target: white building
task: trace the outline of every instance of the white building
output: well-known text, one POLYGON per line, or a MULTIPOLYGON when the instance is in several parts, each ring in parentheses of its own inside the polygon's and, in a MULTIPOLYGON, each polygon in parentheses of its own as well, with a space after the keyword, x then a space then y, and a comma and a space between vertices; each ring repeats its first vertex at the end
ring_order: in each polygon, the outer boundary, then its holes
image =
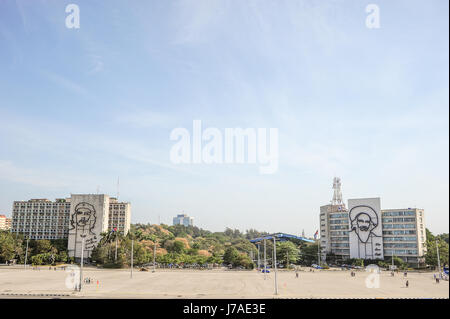
POLYGON ((334 260, 338 263, 350 258, 358 258, 355 254, 360 244, 350 238, 355 236, 356 232, 351 230, 356 226, 357 221, 353 221, 353 228, 351 219, 354 218, 354 210, 351 217, 348 212, 354 207, 359 206, 370 206, 374 208, 377 218, 373 218, 372 225, 374 227, 377 222, 377 226, 370 230, 375 236, 371 242, 373 250, 367 255, 366 259, 389 258, 393 255, 402 259, 410 264, 417 265, 425 262, 423 257, 426 252, 426 238, 424 210, 416 208, 394 209, 380 209, 379 198, 365 199, 357 199, 349 200, 348 210, 342 200, 342 195, 340 189, 340 181, 335 179, 333 185, 335 190, 335 194, 331 203, 320 207, 320 231, 321 259, 325 262, 327 255, 333 254, 335 256, 334 260), (353 255, 351 252, 351 246, 353 246, 353 255), (369 201, 369 204, 363 204, 369 201))
POLYGON ((27 201, 14 201, 12 209, 12 221, 11 232, 22 234, 26 237, 32 239, 63 239, 68 237, 68 232, 70 209, 70 198, 64 199, 57 199, 53 202, 47 199, 31 199, 27 201))
POLYGON ((11 226, 11 218, 9 218, 4 215, 0 214, 0 230, 10 230, 11 226))
POLYGON ((384 255, 388 257, 393 255, 401 258, 408 263, 424 263, 424 256, 426 252, 426 235, 424 210, 416 208, 407 208, 405 209, 387 209, 381 211, 382 215, 383 236, 384 248, 384 255))
POLYGON ((63 199, 57 199, 53 202, 47 199, 33 199, 26 201, 16 201, 13 203, 12 226, 11 232, 23 234, 26 238, 35 239, 68 239, 68 251, 69 257, 81 258, 81 243, 84 237, 85 245, 85 257, 89 257, 92 250, 100 239, 100 233, 114 229, 123 234, 127 234, 130 228, 131 216, 131 204, 128 202, 120 202, 115 198, 106 195, 81 194, 79 195, 73 195, 69 198, 63 199))
POLYGON ((193 226, 194 217, 190 217, 186 214, 178 214, 177 216, 173 218, 173 225, 180 225, 189 226, 193 226))

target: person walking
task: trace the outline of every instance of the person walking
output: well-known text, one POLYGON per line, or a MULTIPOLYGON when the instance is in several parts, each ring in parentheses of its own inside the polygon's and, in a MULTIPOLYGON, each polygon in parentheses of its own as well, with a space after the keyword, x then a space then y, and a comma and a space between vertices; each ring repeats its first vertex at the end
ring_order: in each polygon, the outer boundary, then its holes
POLYGON ((409 281, 407 279, 406 284, 406 288, 410 287, 409 286, 409 281))
POLYGON ((296 274, 296 278, 299 278, 299 275, 297 271, 296 274))

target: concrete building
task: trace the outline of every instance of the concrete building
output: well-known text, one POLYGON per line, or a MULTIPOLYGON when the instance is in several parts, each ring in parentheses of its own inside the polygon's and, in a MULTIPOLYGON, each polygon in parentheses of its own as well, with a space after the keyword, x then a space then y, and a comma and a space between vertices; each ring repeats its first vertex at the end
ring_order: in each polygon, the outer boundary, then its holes
POLYGON ((383 236, 384 248, 384 254, 386 258, 393 255, 401 258, 408 263, 415 264, 424 263, 424 256, 426 252, 426 240, 425 221, 424 210, 416 208, 408 208, 404 209, 387 209, 381 211, 382 215, 383 236))
POLYGON ((321 255, 322 261, 325 261, 327 253, 332 253, 336 255, 337 259, 348 259, 350 255, 349 232, 348 212, 342 198, 341 183, 340 178, 335 177, 333 180, 333 198, 329 205, 320 206, 320 237, 321 255))
POLYGON ((108 229, 111 230, 115 228, 117 231, 123 234, 127 234, 130 229, 131 211, 131 204, 128 202, 119 202, 115 197, 110 197, 109 204, 109 210, 108 229))
POLYGON ((177 216, 173 218, 173 225, 180 225, 189 226, 193 226, 194 217, 190 217, 186 214, 178 214, 177 216))
MULTIPOLYGON (((426 238, 424 209, 408 208, 406 209, 381 209, 381 225, 382 235, 380 235, 379 241, 382 247, 382 257, 388 258, 393 255, 402 258, 404 261, 416 266, 425 261, 423 257, 426 252, 426 238)), ((332 182, 335 194, 331 203, 320 207, 320 234, 321 256, 322 261, 325 261, 328 255, 334 254, 336 262, 343 261, 351 257, 350 248, 351 242, 350 238, 351 226, 351 222, 349 216, 349 212, 342 200, 342 196, 340 188, 340 180, 332 182)), ((349 201, 361 202, 374 199, 357 199, 349 201)))
POLYGON ((11 226, 11 218, 9 218, 4 215, 0 215, 0 230, 10 230, 11 226))
POLYGON ((350 258, 349 227, 348 212, 344 204, 336 205, 329 204, 320 207, 320 244, 322 252, 322 261, 325 261, 327 253, 332 253, 336 256, 338 260, 342 260, 350 258))
POLYGON ((61 199, 57 199, 53 202, 47 199, 33 199, 26 201, 15 201, 13 204, 12 225, 11 232, 21 234, 30 239, 68 239, 68 249, 69 257, 81 258, 81 244, 84 238, 85 245, 84 250, 85 257, 89 257, 92 250, 100 239, 100 233, 105 232, 114 228, 119 232, 127 234, 130 228, 131 216, 131 204, 128 202, 120 202, 115 198, 106 195, 80 194, 78 195, 74 194, 69 198, 61 199))
POLYGON ((31 239, 63 239, 68 237, 68 232, 70 208, 70 198, 66 199, 57 199, 53 202, 47 199, 31 199, 27 201, 16 201, 13 203, 12 214, 12 220, 11 233, 19 233, 31 239))

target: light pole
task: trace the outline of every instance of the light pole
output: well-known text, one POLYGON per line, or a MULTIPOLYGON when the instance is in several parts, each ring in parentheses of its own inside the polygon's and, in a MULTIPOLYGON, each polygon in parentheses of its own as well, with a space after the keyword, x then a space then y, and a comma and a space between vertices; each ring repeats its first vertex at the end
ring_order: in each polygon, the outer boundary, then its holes
POLYGON ((317 243, 318 243, 318 265, 320 268, 320 238, 317 243))
POLYGON ((29 235, 27 239, 26 252, 25 258, 24 267, 26 270, 27 258, 28 252, 29 242, 31 235, 31 225, 30 223, 30 228, 29 235))
POLYGON ((117 235, 118 235, 116 231, 115 234, 116 238, 115 249, 115 262, 117 262, 117 258, 118 244, 118 239, 117 235))
POLYGON ((26 251, 25 260, 24 267, 26 270, 27 260, 28 249, 29 243, 29 238, 27 240, 26 247, 26 251))
POLYGON ((80 272, 79 290, 80 292, 81 290, 82 284, 83 272, 84 254, 84 244, 85 236, 86 235, 82 236, 82 240, 81 255, 80 272))
POLYGON ((153 255, 153 272, 155 272, 155 268, 156 256, 156 240, 154 244, 153 255))
POLYGON ((258 247, 258 262, 257 269, 259 272, 260 266, 260 245, 259 241, 257 245, 258 247))
POLYGON ((287 248, 287 269, 289 269, 289 248, 287 248))
POLYGON ((392 261, 392 268, 391 266, 392 269, 392 273, 394 270, 394 247, 392 247, 392 259, 391 257, 392 261))
POLYGON ((264 239, 264 280, 266 280, 267 265, 266 258, 266 239, 264 239))
POLYGON ((131 267, 130 278, 134 277, 133 276, 133 251, 134 245, 134 241, 132 238, 131 245, 131 267))
POLYGON ((275 291, 275 295, 278 295, 277 278, 277 272, 276 255, 276 236, 274 236, 273 239, 274 244, 274 248, 273 252, 274 256, 273 261, 274 259, 274 269, 275 273, 274 277, 275 291))
POLYGON ((441 274, 440 259, 439 252, 439 248, 438 241, 436 238, 436 248, 437 252, 438 266, 438 271, 439 275, 441 274))

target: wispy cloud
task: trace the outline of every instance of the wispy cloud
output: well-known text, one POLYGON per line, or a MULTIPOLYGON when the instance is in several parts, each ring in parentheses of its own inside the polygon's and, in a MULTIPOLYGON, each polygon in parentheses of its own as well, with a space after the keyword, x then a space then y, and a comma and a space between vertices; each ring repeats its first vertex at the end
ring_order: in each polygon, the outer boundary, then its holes
POLYGON ((89 94, 87 89, 75 82, 59 74, 48 71, 41 71, 41 74, 46 78, 55 84, 74 93, 84 96, 88 96, 89 94))

